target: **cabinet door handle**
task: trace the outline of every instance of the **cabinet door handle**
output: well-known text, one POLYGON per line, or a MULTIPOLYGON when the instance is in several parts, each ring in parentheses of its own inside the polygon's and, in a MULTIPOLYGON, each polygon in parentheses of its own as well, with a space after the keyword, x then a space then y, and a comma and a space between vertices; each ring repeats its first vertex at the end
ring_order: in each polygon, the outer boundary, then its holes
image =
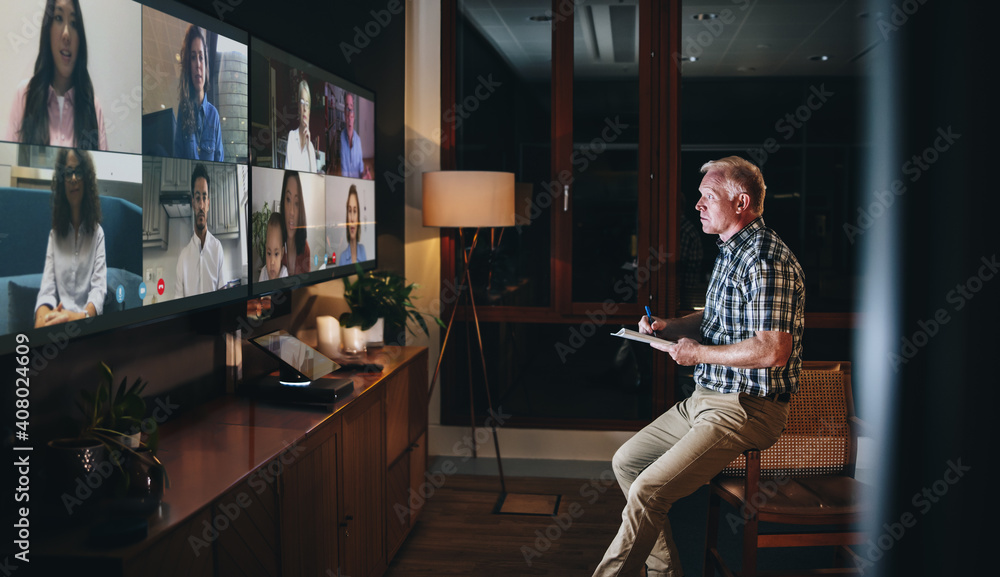
POLYGON ((564 196, 563 211, 566 212, 568 211, 569 197, 570 194, 569 189, 569 185, 564 185, 563 192, 564 192, 564 196))

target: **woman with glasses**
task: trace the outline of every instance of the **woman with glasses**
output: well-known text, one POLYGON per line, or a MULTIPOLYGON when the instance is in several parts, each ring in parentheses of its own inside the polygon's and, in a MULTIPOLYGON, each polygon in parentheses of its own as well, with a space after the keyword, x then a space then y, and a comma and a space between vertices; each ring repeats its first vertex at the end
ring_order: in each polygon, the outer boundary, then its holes
POLYGON ((87 66, 88 50, 79 0, 47 0, 42 20, 39 51, 35 62, 33 76, 19 85, 13 102, 5 135, 6 140, 28 144, 73 147, 92 150, 108 150, 102 110, 96 97, 87 66))
POLYGON ((42 327, 101 315, 107 288, 107 278, 104 231, 101 226, 101 213, 95 168, 90 154, 84 150, 62 149, 58 154, 52 184, 53 214, 41 286, 35 305, 35 327, 42 327))
POLYGON ((298 102, 299 120, 299 126, 288 133, 287 142, 285 168, 291 170, 310 172, 317 172, 316 150, 311 140, 309 125, 311 102, 311 95, 308 83, 303 79, 299 84, 299 98, 298 102))
POLYGON ((224 157, 220 118, 218 111, 208 100, 209 81, 208 46, 201 31, 197 26, 191 25, 186 33, 181 52, 181 75, 179 85, 178 115, 174 139, 174 157, 219 162, 224 161, 224 157))

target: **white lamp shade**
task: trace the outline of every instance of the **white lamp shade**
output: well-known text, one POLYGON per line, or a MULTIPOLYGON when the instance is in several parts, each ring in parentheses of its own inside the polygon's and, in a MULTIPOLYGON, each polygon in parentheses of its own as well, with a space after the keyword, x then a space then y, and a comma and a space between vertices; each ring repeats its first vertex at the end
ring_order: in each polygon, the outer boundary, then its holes
POLYGON ((439 171, 423 173, 423 226, 465 228, 490 227, 509 227, 515 225, 515 178, 513 173, 476 171, 439 171))

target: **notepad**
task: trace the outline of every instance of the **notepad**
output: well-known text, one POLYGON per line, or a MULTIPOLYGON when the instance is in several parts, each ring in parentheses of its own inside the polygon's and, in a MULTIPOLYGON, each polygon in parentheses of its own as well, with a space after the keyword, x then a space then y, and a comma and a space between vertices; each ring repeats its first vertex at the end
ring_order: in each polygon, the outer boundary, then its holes
POLYGON ((630 329, 623 328, 616 333, 609 333, 613 336, 648 343, 655 343, 663 345, 673 345, 677 342, 667 340, 651 335, 638 332, 630 329))

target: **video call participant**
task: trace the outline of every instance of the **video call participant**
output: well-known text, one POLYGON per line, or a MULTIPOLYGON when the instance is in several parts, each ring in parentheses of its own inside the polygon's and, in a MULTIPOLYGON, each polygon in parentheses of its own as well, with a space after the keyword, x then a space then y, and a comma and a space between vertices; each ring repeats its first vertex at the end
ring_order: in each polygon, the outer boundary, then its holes
POLYGON ((364 165, 361 139, 354 126, 355 120, 355 98, 353 94, 345 91, 345 130, 341 131, 340 161, 341 165, 341 176, 356 178, 373 179, 371 173, 364 165))
POLYGON ((310 272, 310 249, 307 241, 306 216, 301 181, 298 172, 286 170, 284 174, 282 189, 282 213, 285 218, 286 227, 285 256, 282 260, 282 264, 286 266, 288 275, 294 275, 310 272))
POLYGON ((41 285, 35 306, 35 328, 94 317, 103 313, 103 305, 107 289, 107 276, 104 232, 101 226, 101 213, 95 168, 90 154, 82 150, 61 149, 58 154, 52 184, 53 204, 52 227, 49 237, 41 285))
POLYGON ((355 185, 351 184, 349 191, 346 206, 346 225, 347 248, 343 251, 341 264, 350 264, 367 260, 367 258, 364 246, 360 242, 360 206, 358 193, 355 185))
POLYGON ((175 298, 180 298, 214 291, 222 288, 225 283, 223 277, 223 251, 221 242, 208 231, 207 220, 210 204, 210 177, 204 164, 197 164, 192 174, 191 183, 192 196, 191 201, 194 224, 194 233, 190 241, 183 249, 178 260, 176 271, 175 298))
POLYGON ((758 167, 736 156, 706 163, 697 204, 704 233, 718 236, 719 252, 707 292, 704 310, 678 319, 641 318, 639 331, 648 334, 656 332, 676 344, 651 346, 668 353, 679 366, 697 365, 694 376, 697 387, 691 397, 679 402, 631 438, 613 455, 613 471, 627 499, 619 530, 593 575, 598 576, 639 575, 645 563, 649 575, 683 575, 667 514, 674 502, 692 493, 713 478, 746 449, 767 449, 779 438, 788 418, 790 394, 796 392, 801 363, 805 292, 803 271, 794 255, 776 233, 763 224, 765 183, 758 167))
POLYGON ((265 265, 261 270, 259 281, 264 281, 287 277, 288 273, 287 267, 282 264, 285 254, 284 244, 286 236, 284 219, 280 212, 272 212, 268 221, 265 236, 265 265))
POLYGON ((38 55, 35 62, 33 76, 19 85, 11 108, 5 139, 28 144, 61 146, 92 150, 108 150, 102 110, 96 97, 87 66, 88 51, 82 15, 78 0, 47 0, 43 16, 38 55))
POLYGON ((201 30, 196 25, 190 25, 187 31, 181 51, 181 74, 179 82, 179 101, 173 147, 174 157, 220 162, 224 160, 223 144, 219 112, 207 99, 209 70, 207 44, 201 30))
POLYGON ((285 169, 310 172, 317 172, 316 150, 312 142, 309 127, 311 104, 311 93, 307 82, 303 79, 299 84, 299 98, 298 102, 299 118, 299 126, 288 134, 287 140, 285 169))

